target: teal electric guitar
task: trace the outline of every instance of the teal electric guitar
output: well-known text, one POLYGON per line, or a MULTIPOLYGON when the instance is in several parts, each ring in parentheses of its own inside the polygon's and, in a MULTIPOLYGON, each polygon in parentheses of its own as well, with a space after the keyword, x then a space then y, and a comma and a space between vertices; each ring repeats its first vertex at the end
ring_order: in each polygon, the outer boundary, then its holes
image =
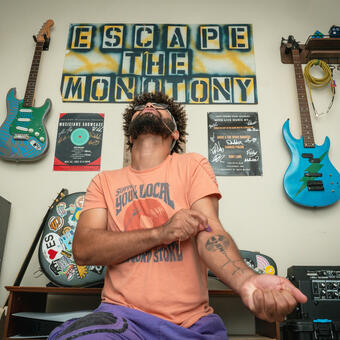
POLYGON ((328 152, 330 147, 330 139, 326 137, 323 145, 315 145, 305 86, 304 78, 301 65, 300 56, 300 49, 298 44, 291 35, 287 42, 286 52, 292 54, 294 66, 300 113, 302 136, 300 139, 293 138, 289 128, 289 119, 283 124, 283 136, 288 147, 291 153, 291 161, 288 168, 285 173, 283 183, 285 192, 292 201, 297 204, 308 207, 322 207, 331 205, 340 199, 340 174, 331 163, 328 156, 328 152))
POLYGON ((19 101, 16 97, 16 92, 15 88, 10 89, 6 97, 7 107, 7 116, 0 128, 0 158, 11 161, 34 161, 40 159, 48 151, 49 141, 47 131, 44 125, 45 119, 51 107, 51 102, 48 98, 41 107, 34 107, 34 96, 37 77, 42 51, 47 50, 49 46, 50 36, 49 32, 54 23, 51 19, 45 22, 38 35, 33 37, 36 43, 35 51, 26 88, 24 99, 19 101))

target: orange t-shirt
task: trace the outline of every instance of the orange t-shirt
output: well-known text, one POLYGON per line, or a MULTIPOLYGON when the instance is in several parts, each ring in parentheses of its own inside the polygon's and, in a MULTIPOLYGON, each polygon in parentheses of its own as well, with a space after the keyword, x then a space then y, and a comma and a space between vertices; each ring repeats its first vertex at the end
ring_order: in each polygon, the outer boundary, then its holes
MULTIPOLYGON (((214 173, 207 159, 196 153, 179 154, 175 153, 166 158, 161 164, 154 168, 138 171, 129 166, 118 170, 104 171, 94 177, 87 190, 83 211, 94 208, 106 208, 108 212, 108 230, 125 232, 131 230, 155 227, 162 225, 169 220, 174 213, 181 209, 189 209, 195 201, 208 195, 220 195, 214 173)), ((102 301, 109 303, 125 306, 146 312, 185 327, 189 327, 202 317, 214 311, 209 305, 207 279, 207 268, 198 256, 196 244, 194 239, 190 239, 178 245, 177 241, 169 245, 160 246, 131 258, 120 264, 108 266, 102 293, 102 301)))

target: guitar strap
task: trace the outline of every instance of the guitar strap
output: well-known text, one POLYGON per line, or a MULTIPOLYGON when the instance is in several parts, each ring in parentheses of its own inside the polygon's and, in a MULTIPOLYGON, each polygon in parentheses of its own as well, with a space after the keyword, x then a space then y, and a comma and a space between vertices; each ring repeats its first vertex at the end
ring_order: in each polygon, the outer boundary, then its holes
MULTIPOLYGON (((63 188, 54 200, 52 204, 48 209, 37 232, 29 250, 23 262, 16 278, 14 282, 13 286, 18 286, 20 285, 33 254, 38 243, 43 230, 47 220, 49 213, 54 207, 62 198, 68 194, 68 190, 63 188)), ((5 310, 8 304, 9 300, 9 296, 8 296, 4 305, 3 306, 3 310, 1 315, 0 324, 0 329, 1 333, 4 328, 3 326, 5 321, 5 310)), ((1 338, 2 338, 2 334, 0 334, 1 338)))

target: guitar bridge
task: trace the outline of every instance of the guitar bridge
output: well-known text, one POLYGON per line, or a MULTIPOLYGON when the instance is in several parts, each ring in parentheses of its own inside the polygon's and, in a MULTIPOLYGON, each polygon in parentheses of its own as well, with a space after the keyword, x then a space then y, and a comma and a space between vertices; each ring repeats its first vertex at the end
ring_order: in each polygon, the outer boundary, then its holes
POLYGON ((29 139, 29 135, 27 134, 15 134, 13 138, 15 139, 13 140, 24 140, 24 141, 29 139))
POLYGON ((324 191, 324 189, 323 185, 319 186, 313 186, 309 187, 308 185, 308 191, 324 191))
POLYGON ((324 189, 323 182, 321 181, 307 181, 308 192, 309 191, 324 191, 324 189))

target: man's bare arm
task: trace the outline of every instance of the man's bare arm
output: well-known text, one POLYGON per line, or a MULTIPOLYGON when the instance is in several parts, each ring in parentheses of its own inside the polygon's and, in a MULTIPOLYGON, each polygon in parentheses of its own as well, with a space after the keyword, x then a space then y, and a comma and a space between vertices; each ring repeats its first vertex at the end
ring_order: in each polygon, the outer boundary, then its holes
POLYGON ((96 208, 85 211, 80 215, 73 241, 73 254, 77 264, 82 265, 112 265, 120 263, 136 255, 144 252, 159 245, 158 233, 154 228, 124 232, 116 232, 107 230, 107 210, 102 208, 96 208))
POLYGON ((77 226, 73 242, 73 255, 78 265, 112 265, 120 263, 132 257, 158 246, 171 243, 179 240, 184 241, 194 236, 201 230, 205 228, 206 222, 206 217, 199 212, 190 210, 180 210, 173 215, 168 222, 161 226, 157 227, 124 232, 107 230, 107 210, 102 208, 95 208, 83 212, 80 216, 77 226))
POLYGON ((219 220, 218 213, 218 200, 216 196, 208 196, 199 200, 193 204, 192 209, 200 211, 207 216, 209 226, 212 231, 202 231, 197 236, 197 243, 199 254, 210 270, 226 284, 235 291, 238 292, 244 281, 248 279, 249 277, 257 274, 248 267, 244 262, 235 243, 230 235, 223 228, 219 220))
POLYGON ((195 202, 192 208, 200 211, 208 217, 208 222, 212 230, 210 232, 202 231, 197 236, 197 244, 199 253, 201 257, 210 269, 224 282, 231 288, 239 294, 246 307, 258 317, 269 322, 279 321, 283 321, 286 315, 290 313, 295 307, 297 303, 305 303, 308 298, 288 280, 285 278, 274 275, 263 274, 259 275, 252 270, 244 263, 234 242, 229 234, 225 232, 218 218, 218 202, 216 197, 210 196, 195 202))

